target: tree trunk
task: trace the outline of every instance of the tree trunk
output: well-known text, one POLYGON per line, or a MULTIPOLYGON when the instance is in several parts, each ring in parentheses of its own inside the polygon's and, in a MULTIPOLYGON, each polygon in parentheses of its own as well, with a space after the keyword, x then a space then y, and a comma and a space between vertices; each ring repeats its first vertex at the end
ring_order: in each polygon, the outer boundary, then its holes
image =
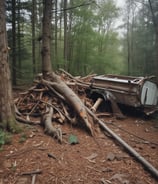
POLYGON ((65 67, 66 71, 68 66, 67 65, 67 61, 68 47, 68 41, 67 26, 67 9, 66 11, 67 7, 67 0, 64 0, 64 55, 65 67))
POLYGON ((18 8, 17 6, 18 10, 18 14, 17 18, 18 16, 17 25, 17 37, 18 43, 17 41, 18 47, 18 72, 19 70, 18 74, 18 78, 21 78, 21 13, 20 15, 21 4, 20 0, 18 0, 18 8))
POLYGON ((158 78, 158 69, 157 71, 158 63, 158 19, 157 21, 158 16, 154 15, 158 12, 155 13, 153 8, 152 1, 150 0, 148 0, 150 8, 151 14, 152 14, 152 18, 154 26, 156 38, 156 45, 155 43, 156 51, 155 66, 156 71, 155 72, 155 73, 158 78))
POLYGON ((54 66, 57 66, 58 60, 58 37, 57 39, 58 35, 57 37, 58 33, 58 23, 57 25, 58 21, 57 9, 57 5, 58 1, 56 0, 55 1, 55 53, 54 51, 55 55, 54 59, 55 57, 55 62, 54 66))
POLYGON ((36 0, 32 0, 32 57, 33 71, 33 75, 37 74, 36 73, 36 56, 35 41, 35 30, 36 16, 36 0))
MULTIPOLYGON (((68 104, 74 108, 79 116, 85 124, 90 131, 91 135, 94 135, 93 129, 89 120, 90 118, 88 117, 86 109, 84 105, 78 96, 63 82, 61 78, 56 75, 51 69, 50 48, 50 37, 49 37, 51 30, 51 19, 52 1, 50 0, 45 0, 44 16, 43 21, 43 30, 42 39, 43 43, 42 54, 42 64, 43 78, 45 79, 49 78, 47 79, 52 81, 43 80, 42 82, 52 86, 57 92, 61 94, 68 103, 68 104)), ((47 124, 47 127, 50 127, 50 123, 46 123, 52 121, 51 120, 49 115, 48 121, 45 121, 46 124, 45 125, 47 124)), ((53 128, 51 132, 54 132, 53 128)))
POLYGON ((50 41, 51 35, 50 37, 51 33, 51 22, 52 12, 51 14, 52 8, 52 0, 44 0, 43 18, 43 24, 42 28, 43 26, 42 39, 42 72, 44 77, 49 73, 53 72, 52 71, 51 59, 50 52, 50 41))
POLYGON ((17 67, 16 69, 17 66, 16 57, 16 8, 15 10, 16 5, 16 1, 14 0, 12 0, 12 60, 13 70, 12 75, 13 85, 16 85, 17 72, 16 71, 17 67))
POLYGON ((5 13, 5 0, 1 0, 0 3, 0 126, 4 128, 8 128, 12 130, 13 127, 12 126, 15 121, 12 111, 13 107, 12 91, 11 84, 10 72, 9 68, 8 57, 8 48, 6 30, 6 25, 5 18, 6 20, 5 13))

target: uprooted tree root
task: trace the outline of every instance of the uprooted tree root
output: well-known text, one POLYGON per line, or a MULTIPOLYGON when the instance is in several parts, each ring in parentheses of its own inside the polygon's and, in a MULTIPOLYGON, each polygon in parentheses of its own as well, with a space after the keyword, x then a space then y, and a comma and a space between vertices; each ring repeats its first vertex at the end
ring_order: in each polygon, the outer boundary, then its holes
MULTIPOLYGON (((94 136, 94 118, 88 113, 87 108, 77 93, 84 94, 85 88, 81 89, 81 87, 76 84, 71 86, 71 88, 67 85, 63 75, 60 76, 53 73, 49 74, 47 78, 43 78, 41 74, 34 80, 34 84, 27 92, 21 93, 19 97, 15 100, 15 104, 16 120, 29 124, 40 124, 44 126, 44 132, 56 138, 60 142, 62 142, 62 131, 59 124, 64 124, 66 121, 72 124, 76 124, 81 121, 87 128, 92 136, 94 136), (38 120, 41 116, 40 121, 38 120)), ((68 76, 69 78, 68 82, 72 84, 72 78, 70 79, 71 76, 68 76)))

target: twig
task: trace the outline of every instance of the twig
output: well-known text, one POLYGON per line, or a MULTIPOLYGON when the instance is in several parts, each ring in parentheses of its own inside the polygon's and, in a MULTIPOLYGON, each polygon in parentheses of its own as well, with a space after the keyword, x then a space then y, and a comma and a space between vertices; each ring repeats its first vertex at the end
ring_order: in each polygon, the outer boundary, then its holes
POLYGON ((27 175, 40 174, 42 173, 42 170, 39 170, 38 168, 38 170, 26 172, 21 173, 21 175, 27 175))
POLYGON ((32 109, 28 114, 28 115, 32 114, 32 113, 39 104, 40 102, 39 100, 34 106, 32 109))
POLYGON ((48 157, 50 157, 57 160, 57 158, 54 154, 50 153, 48 153, 48 157))
POLYGON ((24 119, 24 118, 17 115, 15 115, 16 120, 27 124, 34 125, 39 125, 40 123, 40 121, 36 121, 28 120, 24 119))
POLYGON ((36 174, 34 174, 33 173, 32 180, 31 184, 35 184, 36 176, 36 174))

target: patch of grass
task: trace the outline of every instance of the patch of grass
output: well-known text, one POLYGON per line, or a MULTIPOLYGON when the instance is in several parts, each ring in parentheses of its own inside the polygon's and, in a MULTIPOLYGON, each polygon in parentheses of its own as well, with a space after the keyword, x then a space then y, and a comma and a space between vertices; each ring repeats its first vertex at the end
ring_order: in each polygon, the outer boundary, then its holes
POLYGON ((8 134, 10 133, 3 131, 1 128, 0 130, 0 147, 1 149, 2 145, 6 144, 10 144, 11 142, 11 136, 12 138, 11 134, 8 134))

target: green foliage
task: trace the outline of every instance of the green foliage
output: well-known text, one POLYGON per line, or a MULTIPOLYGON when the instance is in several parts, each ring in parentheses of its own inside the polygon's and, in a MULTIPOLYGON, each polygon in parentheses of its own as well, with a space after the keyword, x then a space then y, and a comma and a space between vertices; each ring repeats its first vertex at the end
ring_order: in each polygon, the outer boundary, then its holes
POLYGON ((85 75, 91 72, 94 72, 98 74, 109 73, 107 72, 114 73, 121 73, 124 68, 122 62, 122 57, 121 52, 119 48, 120 44, 117 33, 113 31, 112 22, 116 19, 118 15, 119 9, 115 7, 114 1, 109 0, 107 1, 98 1, 98 6, 93 4, 87 7, 76 9, 73 13, 74 22, 72 30, 74 34, 72 35, 73 45, 73 58, 71 58, 70 72, 73 74, 85 75))
MULTIPOLYGON (((123 64, 123 56, 120 48, 121 43, 117 34, 114 29, 113 24, 117 18, 120 10, 116 6, 114 0, 98 0, 97 4, 93 1, 86 4, 84 0, 74 1, 73 0, 69 1, 68 7, 77 7, 71 9, 67 11, 68 25, 68 43, 69 56, 67 60, 64 60, 63 54, 64 46, 64 39, 63 22, 61 23, 61 27, 59 26, 60 16, 62 19, 63 12, 57 11, 58 24, 57 31, 57 55, 55 55, 55 40, 54 42, 55 33, 53 28, 51 40, 52 45, 51 50, 52 64, 54 69, 63 68, 67 68, 70 73, 77 75, 85 75, 91 72, 99 74, 108 73, 115 73, 119 74, 123 72, 125 68, 123 64), (73 18, 69 19, 70 15, 73 18)), ((17 54, 17 61, 16 65, 11 61, 11 69, 16 68, 17 74, 17 84, 30 83, 34 77, 32 59, 32 15, 31 17, 32 11, 31 1, 22 1, 20 5, 18 3, 17 10, 18 15, 18 8, 23 12, 16 21, 21 20, 19 25, 21 29, 20 33, 17 32, 17 43, 16 53, 10 52, 10 61, 12 58, 13 54, 17 54)), ((37 17, 35 17, 36 27, 35 26, 36 33, 35 38, 35 49, 36 61, 35 65, 36 69, 36 72, 41 72, 41 39, 42 41, 41 32, 42 13, 41 11, 43 6, 42 1, 38 0, 36 8, 37 17)), ((9 15, 8 19, 8 23, 12 22, 11 21, 11 4, 9 4, 7 14, 9 15)), ((8 28, 9 45, 12 46, 12 32, 8 28)), ((60 6, 58 3, 58 8, 61 9, 63 8, 62 2, 60 6)), ((54 29, 54 20, 52 26, 54 29)))
POLYGON ((78 144, 79 143, 78 139, 76 135, 70 134, 69 138, 68 139, 69 144, 74 145, 74 144, 78 144))
MULTIPOLYGON (((152 19, 150 7, 148 3, 149 2, 145 0, 143 4, 139 4, 139 8, 138 9, 137 3, 131 3, 134 1, 127 1, 128 8, 127 9, 127 13, 125 14, 125 18, 126 28, 128 24, 128 29, 127 29, 123 39, 124 57, 124 62, 126 66, 126 70, 127 72, 128 64, 128 59, 129 61, 130 75, 139 76, 154 75, 152 74, 156 75, 157 71, 157 67, 156 60, 155 62, 157 52, 156 47, 156 39, 153 21, 152 19), (127 20, 128 15, 130 16, 129 20, 127 20), (133 15, 132 11, 134 11, 133 15)), ((154 9, 154 3, 152 3, 154 9)))
POLYGON ((3 131, 1 128, 0 130, 0 147, 1 149, 2 145, 6 144, 10 144, 11 142, 11 134, 8 134, 10 133, 3 131))

